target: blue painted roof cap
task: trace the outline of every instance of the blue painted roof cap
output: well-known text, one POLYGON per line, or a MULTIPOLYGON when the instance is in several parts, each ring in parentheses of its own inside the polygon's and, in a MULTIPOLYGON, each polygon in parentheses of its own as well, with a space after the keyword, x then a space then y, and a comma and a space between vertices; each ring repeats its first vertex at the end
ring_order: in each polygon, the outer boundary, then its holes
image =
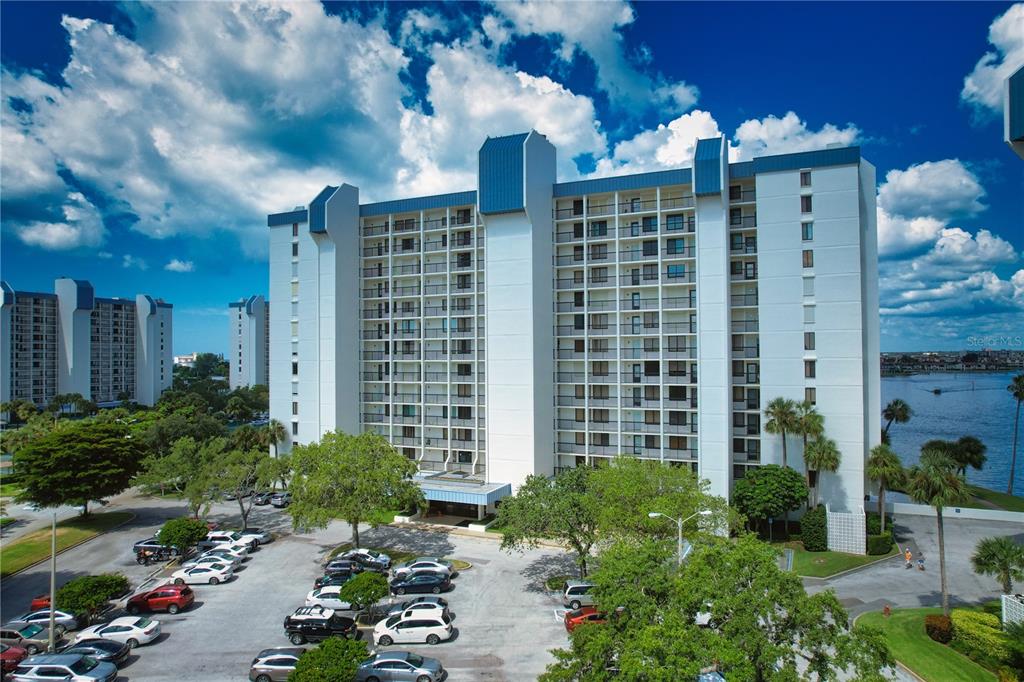
POLYGON ((721 154, 723 138, 698 139, 695 151, 694 162, 694 193, 699 196, 704 196, 716 194, 720 194, 722 190, 722 161, 721 154))
POLYGON ((339 186, 326 186, 309 205, 309 232, 326 233, 326 202, 337 190, 339 186))
POLYGON ((502 137, 488 138, 480 148, 478 156, 478 187, 479 209, 482 214, 496 214, 522 211, 525 207, 524 184, 524 142, 530 133, 521 133, 502 137))

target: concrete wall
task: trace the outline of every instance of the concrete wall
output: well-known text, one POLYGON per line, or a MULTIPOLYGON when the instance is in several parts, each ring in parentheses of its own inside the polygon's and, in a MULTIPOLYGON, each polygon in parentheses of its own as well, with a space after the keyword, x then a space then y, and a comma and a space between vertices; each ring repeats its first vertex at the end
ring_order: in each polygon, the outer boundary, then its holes
MULTIPOLYGON (((292 309, 299 305, 297 297, 293 296, 293 279, 299 298, 305 294, 298 286, 298 267, 296 263, 294 279, 291 254, 292 234, 292 223, 269 228, 269 295, 274 304, 269 310, 270 324, 268 343, 270 350, 269 374, 268 381, 270 392, 270 417, 279 421, 285 426, 288 435, 284 442, 279 444, 279 452, 289 452, 294 438, 292 434, 292 402, 299 397, 292 392, 298 390, 297 379, 293 387, 291 368, 292 349, 291 324, 292 309)), ((308 233, 306 222, 299 225, 299 235, 308 233)), ((311 249, 311 239, 306 246, 311 249)))
POLYGON ((79 290, 82 284, 69 278, 60 278, 55 281, 55 290, 58 300, 58 376, 57 387, 58 393, 79 393, 87 399, 91 399, 91 330, 92 292, 89 286, 89 307, 79 307, 79 290))
POLYGON ((317 438, 328 430, 339 430, 354 434, 360 433, 359 369, 360 285, 359 197, 357 188, 343 183, 326 202, 326 228, 331 244, 329 249, 325 240, 319 241, 321 252, 319 339, 321 401, 321 429, 317 438))
POLYGON ((173 332, 172 323, 172 309, 167 305, 156 302, 149 296, 141 294, 136 297, 136 401, 143 405, 153 405, 159 398, 161 393, 171 385, 173 364, 172 347, 173 332))

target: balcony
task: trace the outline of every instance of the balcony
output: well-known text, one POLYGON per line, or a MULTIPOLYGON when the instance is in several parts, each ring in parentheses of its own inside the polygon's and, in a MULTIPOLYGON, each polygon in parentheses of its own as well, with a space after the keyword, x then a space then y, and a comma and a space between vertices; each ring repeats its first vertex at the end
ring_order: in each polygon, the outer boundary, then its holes
POLYGON ((405 220, 396 220, 393 231, 396 233, 419 231, 419 221, 415 219, 407 219, 405 220))
POLYGON ((695 200, 693 195, 682 195, 684 196, 670 197, 663 197, 661 200, 661 210, 668 210, 682 208, 694 208, 695 204, 695 200))
POLYGON ((731 408, 735 411, 758 411, 761 410, 757 401, 734 401, 731 408))
POLYGON ((604 204, 588 204, 587 213, 587 217, 597 217, 613 215, 615 212, 615 203, 606 203, 604 204))
POLYGON ((556 233, 556 243, 566 243, 578 241, 583 241, 583 236, 582 231, 578 232, 574 230, 569 230, 567 231, 560 231, 556 233))
POLYGON ((363 225, 362 232, 363 236, 381 235, 389 233, 389 223, 387 222, 377 224, 363 225))
POLYGON ((390 439, 393 445, 410 445, 419 446, 421 443, 421 438, 419 437, 392 436, 390 439))
POLYGON ((583 290, 585 286, 583 279, 577 280, 573 278, 558 278, 556 281, 556 289, 563 290, 583 290))
POLYGON ((757 253, 757 247, 756 240, 739 244, 733 243, 730 244, 730 255, 753 255, 757 253))
POLYGON ((692 309, 696 308, 696 296, 682 296, 680 297, 664 297, 662 300, 662 308, 667 310, 676 309, 692 309))
POLYGON ((447 293, 448 289, 448 284, 429 284, 424 286, 423 291, 425 295, 443 295, 447 293))
POLYGON ((740 359, 743 358, 759 358, 759 346, 755 345, 751 345, 749 346, 733 347, 731 353, 732 358, 740 359))
POLYGON ((664 352, 664 357, 667 359, 697 359, 697 348, 694 346, 687 347, 668 347, 664 352))
POLYGON ((756 200, 756 188, 744 188, 737 190, 733 188, 730 188, 729 193, 729 199, 730 203, 734 203, 751 202, 756 200))
MULTIPOLYGON (((421 296, 421 288, 418 286, 407 286, 395 287, 393 290, 393 298, 421 296)), ((387 295, 385 291, 385 296, 387 295)))
POLYGON ((588 446, 590 454, 595 455, 615 455, 620 454, 622 450, 618 444, 592 444, 588 446))
POLYGON ((732 385, 759 385, 759 374, 751 373, 744 373, 746 374, 732 375, 732 385))
POLYGON ((680 424, 670 423, 666 423, 664 426, 664 431, 666 434, 697 435, 697 423, 684 423, 680 424))
POLYGON ((652 252, 640 249, 619 250, 619 261, 622 262, 647 261, 657 261, 657 257, 658 255, 656 250, 652 252))
POLYGON ((445 262, 436 262, 432 263, 426 263, 423 268, 425 273, 446 273, 448 270, 448 264, 445 262))
POLYGON ((681 248, 666 248, 662 250, 663 255, 665 260, 680 259, 690 259, 695 258, 695 247, 691 246, 685 246, 681 248))
POLYGON ((757 271, 756 264, 751 264, 755 267, 744 267, 742 272, 730 272, 730 282, 749 281, 753 281, 757 280, 757 271))
POLYGON ((733 307, 754 307, 758 305, 758 293, 749 293, 747 294, 732 294, 730 297, 730 302, 733 307))
POLYGON ((732 430, 732 435, 735 436, 747 437, 752 436, 760 436, 760 428, 759 424, 748 424, 740 426, 733 425, 732 430))
POLYGON ((586 445, 567 442, 558 442, 556 448, 557 453, 568 453, 585 454, 587 453, 587 449, 586 445))
POLYGON ((443 251, 447 249, 447 240, 428 240, 423 243, 423 252, 432 252, 443 251))
POLYGON ((667 220, 661 224, 662 230, 669 233, 681 232, 686 233, 695 233, 695 218, 691 216, 680 219, 667 220))
POLYGON ((658 209, 658 203, 656 199, 638 200, 619 202, 619 213, 624 214, 654 211, 658 209))
MULTIPOLYGON (((393 381, 403 383, 420 382, 422 375, 418 372, 396 372, 391 375, 393 381)), ((385 380, 387 380, 387 375, 385 375, 385 380)))
POLYGON ((576 217, 582 218, 582 206, 578 207, 573 207, 557 208, 553 209, 553 217, 557 220, 566 219, 576 217))
POLYGON ((757 227, 756 215, 747 215, 749 216, 730 217, 729 224, 730 229, 747 229, 757 227))
POLYGON ((625 298, 620 301, 620 308, 622 312, 641 310, 650 310, 659 308, 657 297, 641 297, 638 295, 635 297, 625 298))
POLYGON ((584 383, 586 380, 586 376, 585 372, 556 372, 556 382, 563 383, 584 383))
POLYGON ((631 325, 623 324, 622 336, 655 336, 659 334, 659 324, 631 325))
POLYGON ((559 406, 585 406, 585 399, 581 397, 577 397, 573 395, 560 395, 562 394, 556 396, 556 404, 559 406))
POLYGON ((661 353, 660 349, 634 348, 622 348, 622 359, 658 359, 661 357, 661 353))
POLYGON ((445 361, 449 358, 447 351, 427 350, 424 355, 426 360, 438 360, 445 361))
POLYGON ((651 423, 636 421, 621 421, 621 427, 622 431, 632 433, 661 433, 661 423, 651 423))
POLYGON ((417 361, 421 359, 421 353, 418 351, 399 351, 394 354, 394 359, 396 362, 403 361, 417 361))
POLYGON ((656 286, 658 282, 658 275, 656 271, 653 273, 628 273, 619 275, 620 283, 621 286, 656 286))
POLYGON ((386 243, 373 246, 362 248, 362 256, 367 258, 380 257, 385 257, 388 255, 389 251, 386 243))
POLYGON ((692 385, 697 383, 697 375, 693 373, 687 374, 678 374, 664 373, 663 376, 664 383, 668 385, 692 385))
POLYGON ((653 221, 647 224, 636 224, 618 227, 619 237, 624 239, 631 238, 647 237, 654 238, 658 236, 658 227, 657 223, 653 221))
POLYGON ((420 415, 396 415, 392 418, 394 423, 403 424, 412 424, 417 425, 421 423, 421 419, 420 415))
POLYGON ((588 327, 588 335, 593 336, 612 336, 616 335, 617 325, 613 324, 606 324, 604 325, 593 325, 588 327))
POLYGON ((676 409, 697 410, 697 401, 694 399, 678 400, 674 400, 666 398, 664 402, 664 407, 667 409, 676 409))
POLYGON ((587 383, 596 384, 613 384, 618 382, 615 374, 590 374, 586 380, 587 383))
POLYGON ((619 374, 622 384, 660 384, 660 379, 659 375, 638 375, 624 372, 619 374))
POLYGON ((732 333, 756 333, 759 329, 759 323, 757 319, 749 320, 732 320, 730 326, 732 333))

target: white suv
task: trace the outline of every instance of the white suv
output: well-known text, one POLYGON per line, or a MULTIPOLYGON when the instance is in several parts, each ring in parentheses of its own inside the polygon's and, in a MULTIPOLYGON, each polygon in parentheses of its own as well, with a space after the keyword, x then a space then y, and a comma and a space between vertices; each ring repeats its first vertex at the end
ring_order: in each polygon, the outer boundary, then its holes
POLYGON ((259 544, 258 536, 247 536, 235 531, 211 531, 207 537, 207 541, 233 545, 234 546, 246 546, 250 552, 255 551, 259 544))
POLYGON ((453 630, 450 617, 447 613, 437 614, 428 611, 423 614, 407 619, 403 619, 401 614, 388 617, 377 624, 374 629, 373 635, 375 643, 380 646, 387 646, 393 643, 425 643, 434 645, 447 640, 453 636, 453 630))

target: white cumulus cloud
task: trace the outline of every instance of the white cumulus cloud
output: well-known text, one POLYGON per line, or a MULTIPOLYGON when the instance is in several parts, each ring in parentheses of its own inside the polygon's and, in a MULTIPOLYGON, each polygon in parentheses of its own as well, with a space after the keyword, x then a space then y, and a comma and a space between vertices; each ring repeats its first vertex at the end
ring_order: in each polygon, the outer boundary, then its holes
POLYGON ((737 128, 734 137, 737 147, 737 157, 743 161, 758 156, 797 152, 824 148, 831 144, 849 146, 857 143, 861 135, 859 128, 851 123, 841 127, 831 123, 825 123, 819 130, 814 130, 793 111, 789 111, 781 118, 771 115, 761 119, 751 119, 744 122, 737 128))
POLYGON ((944 221, 957 216, 973 216, 986 208, 982 201, 986 194, 976 175, 957 159, 947 159, 939 161, 916 164, 904 170, 894 169, 889 171, 879 191, 878 203, 887 213, 904 217, 928 216, 944 221))
POLYGON ((148 264, 145 259, 129 254, 124 254, 122 258, 122 268, 131 269, 148 270, 148 264))
POLYGON ((193 261, 174 258, 169 261, 164 267, 165 270, 173 272, 184 273, 194 272, 195 267, 193 261))
POLYGON ((106 235, 106 230, 99 212, 80 192, 70 192, 61 208, 63 220, 50 222, 44 221, 31 221, 17 227, 17 235, 24 243, 49 250, 67 250, 83 247, 97 246, 102 243, 106 235))
POLYGON ((993 48, 980 58, 971 73, 964 78, 964 84, 960 95, 961 101, 971 107, 977 116, 983 119, 1002 114, 1004 80, 1024 64, 1024 3, 1016 3, 990 24, 988 39, 993 48))

